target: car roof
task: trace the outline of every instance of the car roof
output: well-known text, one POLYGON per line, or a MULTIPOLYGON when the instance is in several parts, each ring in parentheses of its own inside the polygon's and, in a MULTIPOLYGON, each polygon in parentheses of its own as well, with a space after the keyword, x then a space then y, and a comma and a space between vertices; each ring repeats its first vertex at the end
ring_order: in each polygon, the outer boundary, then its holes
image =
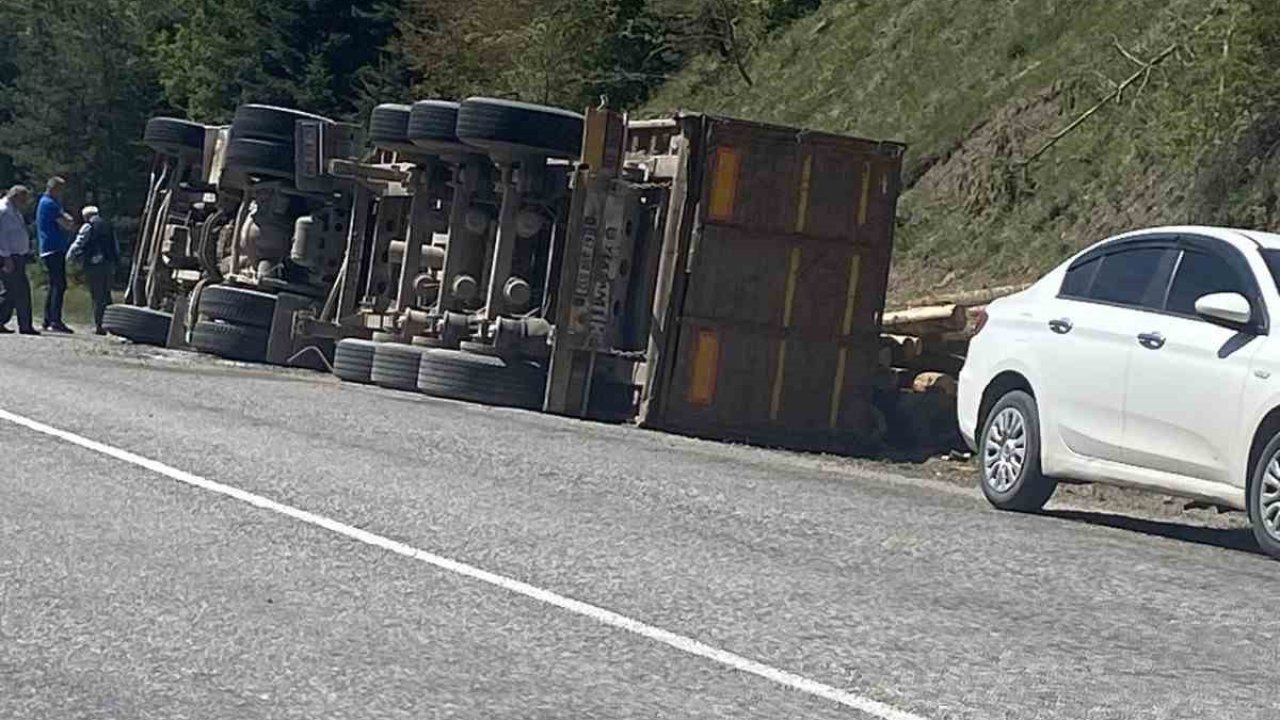
POLYGON ((1267 249, 1280 249, 1280 234, 1270 233, 1262 231, 1210 226, 1184 225, 1186 226, 1168 226, 1147 228, 1126 233, 1110 238, 1114 240, 1137 237, 1145 235, 1180 234, 1194 234, 1218 239, 1238 245, 1244 242, 1250 242, 1267 249))

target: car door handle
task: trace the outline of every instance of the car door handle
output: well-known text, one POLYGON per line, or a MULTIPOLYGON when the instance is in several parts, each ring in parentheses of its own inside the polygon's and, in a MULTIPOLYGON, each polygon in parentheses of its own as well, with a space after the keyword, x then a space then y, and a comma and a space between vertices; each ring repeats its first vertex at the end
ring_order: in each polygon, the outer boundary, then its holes
POLYGON ((1166 340, 1164 336, 1157 332, 1152 333, 1143 333, 1138 335, 1139 343, 1144 347, 1154 350, 1162 348, 1165 344, 1166 340))
POLYGON ((1069 319, 1063 318, 1050 320, 1048 324, 1052 331, 1058 334, 1068 334, 1073 328, 1073 324, 1069 319))

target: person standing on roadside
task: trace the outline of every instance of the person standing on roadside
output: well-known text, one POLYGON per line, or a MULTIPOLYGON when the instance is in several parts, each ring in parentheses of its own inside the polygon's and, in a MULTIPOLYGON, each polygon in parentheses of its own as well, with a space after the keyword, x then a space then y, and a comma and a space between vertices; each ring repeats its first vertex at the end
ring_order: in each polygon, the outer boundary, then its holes
POLYGON ((106 335, 103 319, 106 307, 112 302, 111 285, 119 255, 119 249, 112 226, 102 217, 97 206, 86 206, 82 211, 83 223, 67 254, 71 258, 81 262, 92 299, 96 335, 106 335))
POLYGON ((67 182, 62 178, 54 176, 47 181, 45 194, 39 199, 36 221, 40 255, 48 275, 48 285, 44 310, 43 329, 70 334, 72 330, 66 326, 62 318, 64 296, 67 288, 66 269, 66 254, 70 244, 69 233, 76 228, 73 219, 64 211, 61 200, 67 182))
POLYGON ((30 236, 23 214, 31 200, 31 192, 26 186, 14 185, 0 201, 0 281, 4 287, 4 294, 0 302, 0 335, 13 333, 6 326, 11 316, 17 314, 19 333, 27 335, 40 335, 33 326, 31 300, 31 292, 26 270, 27 261, 33 250, 30 236))

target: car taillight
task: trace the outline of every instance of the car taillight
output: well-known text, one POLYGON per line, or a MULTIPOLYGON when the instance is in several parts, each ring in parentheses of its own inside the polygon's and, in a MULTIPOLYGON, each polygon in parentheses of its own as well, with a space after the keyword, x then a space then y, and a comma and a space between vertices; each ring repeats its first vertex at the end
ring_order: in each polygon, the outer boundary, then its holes
POLYGON ((988 314, 986 309, 978 309, 975 314, 973 335, 975 336, 980 333, 987 323, 988 319, 988 314))

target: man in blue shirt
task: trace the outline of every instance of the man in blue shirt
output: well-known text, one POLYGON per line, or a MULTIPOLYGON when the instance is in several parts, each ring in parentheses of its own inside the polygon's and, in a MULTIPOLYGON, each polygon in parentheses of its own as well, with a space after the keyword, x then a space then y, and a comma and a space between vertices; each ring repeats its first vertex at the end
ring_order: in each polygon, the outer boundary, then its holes
POLYGON ((68 334, 72 332, 65 324, 62 317, 63 302, 67 286, 66 273, 66 255, 70 245, 70 232, 75 228, 73 219, 64 211, 61 200, 67 181, 57 176, 49 179, 46 185, 46 193, 40 198, 37 208, 36 222, 40 255, 48 274, 48 286, 44 311, 43 329, 68 334))

